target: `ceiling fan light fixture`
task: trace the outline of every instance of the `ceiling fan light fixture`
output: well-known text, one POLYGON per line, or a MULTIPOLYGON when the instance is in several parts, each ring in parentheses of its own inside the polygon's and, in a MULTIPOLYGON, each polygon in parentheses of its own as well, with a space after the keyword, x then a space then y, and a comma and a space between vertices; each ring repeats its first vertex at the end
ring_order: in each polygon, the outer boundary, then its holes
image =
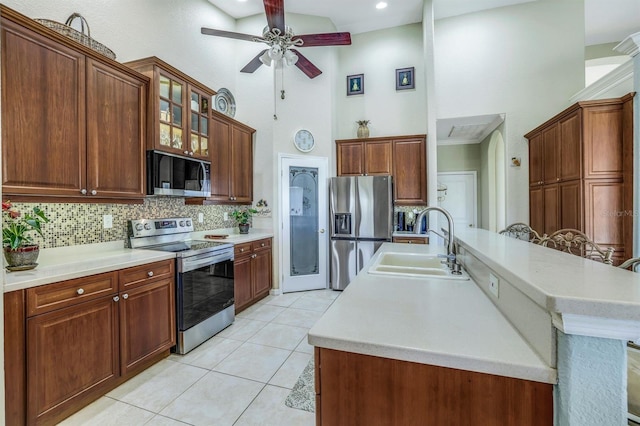
POLYGON ((271 64, 272 60, 269 53, 269 50, 268 50, 262 54, 259 58, 262 63, 267 66, 271 66, 271 64))
POLYGON ((288 66, 292 66, 292 65, 296 64, 299 58, 296 54, 289 50, 286 50, 284 54, 284 58, 288 66))
POLYGON ((271 47, 268 51, 269 56, 271 59, 276 61, 282 59, 283 55, 283 50, 281 46, 276 44, 271 47))
POLYGON ((384 9, 389 5, 386 2, 382 1, 381 1, 377 3, 375 7, 380 10, 380 9, 384 9))

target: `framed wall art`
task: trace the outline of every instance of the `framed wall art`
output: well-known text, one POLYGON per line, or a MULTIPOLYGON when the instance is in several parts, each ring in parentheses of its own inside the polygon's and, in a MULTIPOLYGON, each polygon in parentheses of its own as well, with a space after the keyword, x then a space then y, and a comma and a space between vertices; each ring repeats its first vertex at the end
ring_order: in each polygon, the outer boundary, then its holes
POLYGON ((347 96, 355 95, 364 94, 364 74, 358 74, 356 75, 351 75, 347 76, 347 96))
POLYGON ((414 78, 415 72, 415 68, 413 67, 406 68, 396 69, 396 90, 415 89, 415 82, 414 78))

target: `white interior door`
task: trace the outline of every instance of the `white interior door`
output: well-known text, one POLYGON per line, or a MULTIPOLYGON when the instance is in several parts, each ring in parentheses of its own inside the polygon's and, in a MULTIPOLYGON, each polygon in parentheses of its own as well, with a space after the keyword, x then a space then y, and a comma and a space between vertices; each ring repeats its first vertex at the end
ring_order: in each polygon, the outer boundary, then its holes
MULTIPOLYGON (((439 188, 447 187, 444 191, 438 190, 438 205, 448 211, 454 220, 454 225, 455 229, 461 229, 477 226, 477 173, 474 171, 463 171, 459 172, 441 172, 437 173, 439 188)), ((438 217, 438 230, 442 227, 446 227, 446 219, 442 217, 438 217)))
POLYGON ((280 257, 281 287, 283 293, 317 289, 328 288, 328 159, 324 157, 292 156, 280 155, 280 220, 282 232, 282 240, 280 257))

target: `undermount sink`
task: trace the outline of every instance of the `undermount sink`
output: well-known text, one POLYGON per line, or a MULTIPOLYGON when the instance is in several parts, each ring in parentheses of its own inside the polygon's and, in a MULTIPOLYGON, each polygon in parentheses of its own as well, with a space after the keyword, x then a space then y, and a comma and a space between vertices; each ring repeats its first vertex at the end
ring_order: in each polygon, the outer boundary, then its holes
POLYGON ((455 280, 469 280, 469 277, 464 270, 460 275, 453 274, 445 263, 443 263, 443 259, 431 254, 386 252, 380 255, 379 257, 369 269, 368 273, 376 275, 387 275, 417 277, 424 277, 455 280))

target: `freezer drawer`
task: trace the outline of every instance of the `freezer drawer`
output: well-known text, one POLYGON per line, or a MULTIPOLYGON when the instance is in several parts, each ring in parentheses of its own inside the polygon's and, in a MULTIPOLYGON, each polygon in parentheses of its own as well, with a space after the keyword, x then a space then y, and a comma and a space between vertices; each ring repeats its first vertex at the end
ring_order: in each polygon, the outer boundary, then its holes
POLYGON ((330 248, 331 260, 330 266, 331 284, 331 288, 335 290, 344 290, 351 280, 355 277, 357 272, 356 255, 356 244, 355 240, 331 240, 330 248))

